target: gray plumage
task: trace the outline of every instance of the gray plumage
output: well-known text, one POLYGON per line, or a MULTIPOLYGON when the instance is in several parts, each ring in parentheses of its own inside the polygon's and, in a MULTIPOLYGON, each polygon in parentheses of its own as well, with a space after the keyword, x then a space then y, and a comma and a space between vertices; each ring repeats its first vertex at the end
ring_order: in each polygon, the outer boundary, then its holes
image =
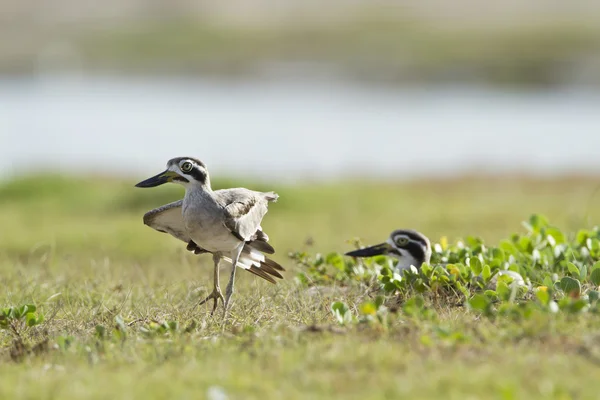
POLYGON ((136 187, 153 187, 169 182, 181 184, 186 189, 184 199, 150 211, 143 216, 145 224, 159 231, 167 233, 187 243, 187 249, 197 254, 212 253, 214 263, 214 290, 200 305, 210 299, 214 299, 213 313, 220 298, 224 301, 224 317, 233 291, 236 269, 240 267, 274 284, 273 277, 284 278, 279 272, 285 270, 277 263, 264 255, 276 252, 268 242, 268 236, 264 233, 260 224, 268 210, 268 203, 277 201, 278 195, 273 192, 258 192, 243 188, 212 190, 207 168, 201 161, 190 157, 178 157, 168 161, 166 170, 137 184, 136 187), (219 262, 221 258, 232 264, 231 277, 226 289, 226 298, 221 294, 219 282, 219 262))
MULTIPOLYGON (((192 240, 185 227, 182 214, 182 208, 183 200, 176 201, 151 210, 144 214, 143 219, 144 224, 162 233, 167 233, 176 238, 188 244, 186 249, 197 254, 210 253, 210 251, 204 249, 199 246, 192 240)), ((253 249, 268 254, 274 254, 275 250, 268 242, 269 238, 261 229, 257 229, 246 242, 240 258, 250 257, 253 249)), ((286 271, 283 267, 274 261, 265 257, 265 261, 261 262, 260 266, 267 274, 260 274, 256 266, 251 266, 248 271, 274 284, 277 282, 271 276, 283 279, 283 276, 277 271, 286 271)), ((226 259, 230 264, 232 259, 226 259)))

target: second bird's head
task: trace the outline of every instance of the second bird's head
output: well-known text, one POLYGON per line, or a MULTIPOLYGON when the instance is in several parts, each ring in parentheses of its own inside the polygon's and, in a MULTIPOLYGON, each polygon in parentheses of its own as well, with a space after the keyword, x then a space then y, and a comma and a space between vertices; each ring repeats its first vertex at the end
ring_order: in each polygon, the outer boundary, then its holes
POLYGON ((407 229, 399 229, 391 233, 387 241, 376 245, 360 249, 346 253, 346 255, 354 257, 370 257, 380 255, 384 255, 398 259, 398 264, 395 266, 399 269, 409 269, 411 265, 419 269, 423 263, 429 263, 431 257, 432 251, 429 239, 424 235, 418 231, 407 229))
POLYGON ((135 185, 137 187, 145 188, 158 186, 169 182, 181 184, 186 187, 194 185, 210 186, 210 181, 207 168, 204 163, 197 159, 190 157, 178 157, 172 159, 167 162, 166 170, 158 174, 140 182, 135 185))

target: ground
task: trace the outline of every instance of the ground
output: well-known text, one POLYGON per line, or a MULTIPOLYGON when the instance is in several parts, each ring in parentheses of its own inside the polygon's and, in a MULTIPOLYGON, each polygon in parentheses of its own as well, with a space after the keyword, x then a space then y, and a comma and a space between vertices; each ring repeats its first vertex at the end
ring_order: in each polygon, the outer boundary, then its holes
MULTIPOLYGON (((289 186, 280 183, 216 181, 214 187, 243 186, 279 192, 280 200, 272 205, 262 224, 277 252, 274 258, 286 267, 285 279, 274 286, 240 270, 229 321, 224 325, 219 312, 210 317, 210 305, 195 306, 211 289, 210 255, 195 256, 185 251, 185 244, 142 225, 143 212, 181 197, 181 187, 133 188, 136 179, 118 181, 100 177, 73 178, 53 176, 34 176, 0 184, 0 274, 4 288, 0 295, 0 308, 34 303, 46 319, 37 326, 0 330, 0 398, 231 398, 437 398, 596 398, 600 363, 599 315, 535 314, 526 320, 488 319, 463 305, 438 300, 427 304, 437 317, 389 313, 389 324, 339 324, 331 310, 332 303, 340 300, 356 311, 370 294, 353 286, 304 287, 296 278, 303 269, 288 258, 288 252, 305 251, 309 254, 349 251, 356 236, 368 244, 379 243, 395 228, 417 228, 437 243, 445 235, 450 243, 472 234, 493 245, 514 232, 523 233, 522 223, 533 213, 543 214, 569 235, 592 227, 600 221, 598 179, 581 177, 550 178, 493 177, 416 182, 351 182, 289 186)), ((223 271, 222 280, 228 280, 228 271, 223 271)))

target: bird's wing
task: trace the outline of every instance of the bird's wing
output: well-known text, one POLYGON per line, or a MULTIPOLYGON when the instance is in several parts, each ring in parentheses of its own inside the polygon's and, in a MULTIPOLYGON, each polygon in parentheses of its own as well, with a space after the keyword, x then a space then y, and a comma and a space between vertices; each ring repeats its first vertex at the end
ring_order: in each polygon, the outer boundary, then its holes
POLYGON ((276 201, 278 196, 273 193, 262 193, 240 188, 215 191, 217 199, 224 208, 225 215, 224 224, 237 238, 243 241, 248 241, 256 239, 257 231, 261 230, 260 224, 268 209, 267 205, 269 201, 276 201))
POLYGON ((176 238, 185 242, 190 242, 191 240, 186 230, 183 219, 181 206, 182 207, 183 199, 175 202, 167 204, 149 211, 144 215, 143 220, 144 224, 160 232, 168 233, 176 238))
MULTIPOLYGON (((181 208, 184 201, 180 200, 154 209, 146 213, 143 218, 144 224, 149 226, 157 231, 170 234, 178 239, 188 243, 187 250, 192 251, 196 254, 206 253, 209 251, 203 249, 194 243, 188 235, 184 225, 181 208)), ((263 251, 272 254, 274 251, 271 246, 266 243, 269 237, 258 228, 252 236, 250 242, 246 243, 241 255, 240 260, 246 264, 242 267, 252 273, 272 283, 275 283, 274 277, 282 279, 283 277, 279 271, 284 271, 283 267, 274 261, 261 255, 256 253, 255 250, 263 251)), ((231 259, 225 257, 225 260, 231 263, 231 259)))

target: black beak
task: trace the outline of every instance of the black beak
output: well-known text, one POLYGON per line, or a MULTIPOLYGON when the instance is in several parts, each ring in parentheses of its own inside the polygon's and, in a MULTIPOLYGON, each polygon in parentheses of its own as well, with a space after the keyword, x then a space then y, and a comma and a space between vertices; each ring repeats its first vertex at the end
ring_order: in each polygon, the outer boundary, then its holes
POLYGON ((353 257, 368 257, 385 254, 389 251, 390 247, 388 243, 383 243, 357 250, 345 253, 345 255, 353 257))
POLYGON ((155 187, 172 181, 175 175, 177 174, 171 171, 167 170, 152 177, 138 183, 134 186, 142 188, 155 187))

